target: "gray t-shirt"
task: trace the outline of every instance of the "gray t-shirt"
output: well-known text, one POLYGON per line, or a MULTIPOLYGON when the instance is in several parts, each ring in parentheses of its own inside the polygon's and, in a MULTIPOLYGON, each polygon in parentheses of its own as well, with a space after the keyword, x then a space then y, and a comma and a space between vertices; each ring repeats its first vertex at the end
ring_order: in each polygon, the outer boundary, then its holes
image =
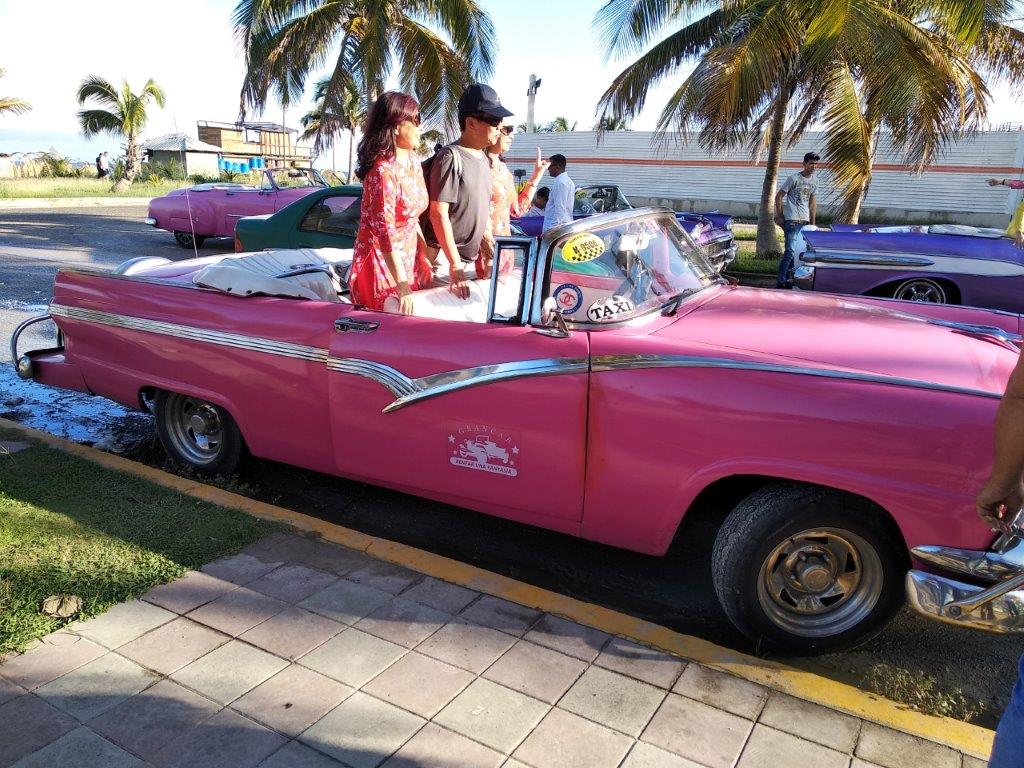
POLYGON ((789 177, 780 189, 784 193, 783 204, 783 218, 790 221, 809 222, 810 218, 809 203, 811 196, 816 194, 817 180, 813 174, 809 177, 805 177, 802 173, 796 173, 789 177))
MULTIPOLYGON (((463 261, 476 260, 488 220, 491 191, 491 168, 484 152, 471 150, 452 144, 441 149, 432 161, 428 185, 429 200, 449 203, 448 213, 456 246, 463 261), (460 154, 457 162, 453 155, 456 151, 460 154)), ((438 236, 431 227, 424 227, 424 236, 433 247, 439 244, 438 236)))

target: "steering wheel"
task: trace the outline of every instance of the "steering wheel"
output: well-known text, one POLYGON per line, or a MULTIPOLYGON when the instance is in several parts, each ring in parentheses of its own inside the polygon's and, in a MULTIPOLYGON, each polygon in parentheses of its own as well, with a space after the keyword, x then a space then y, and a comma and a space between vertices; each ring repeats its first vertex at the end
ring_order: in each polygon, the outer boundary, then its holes
POLYGON ((605 201, 602 199, 595 199, 592 205, 593 211, 596 213, 603 213, 605 209, 605 201))

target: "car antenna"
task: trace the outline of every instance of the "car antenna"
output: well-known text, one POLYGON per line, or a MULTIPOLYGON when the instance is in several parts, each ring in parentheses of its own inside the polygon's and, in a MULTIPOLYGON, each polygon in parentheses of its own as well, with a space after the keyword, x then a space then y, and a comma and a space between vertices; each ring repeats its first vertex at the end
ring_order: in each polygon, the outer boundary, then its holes
POLYGON ((192 244, 194 253, 194 257, 198 259, 198 248, 196 242, 194 227, 194 223, 191 211, 189 190, 187 172, 185 146, 187 137, 179 133, 176 121, 176 116, 172 116, 176 136, 180 136, 181 142, 179 148, 179 153, 186 182, 185 191, 185 196, 189 219, 189 223, 192 236, 192 244))

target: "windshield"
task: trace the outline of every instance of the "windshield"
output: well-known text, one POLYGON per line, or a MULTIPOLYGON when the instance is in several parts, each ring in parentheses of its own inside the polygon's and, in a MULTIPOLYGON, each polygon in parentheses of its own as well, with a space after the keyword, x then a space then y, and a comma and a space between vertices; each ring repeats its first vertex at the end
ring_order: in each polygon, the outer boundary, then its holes
POLYGON ((620 221, 605 227, 595 226, 585 231, 558 238, 552 245, 551 269, 547 295, 552 297, 566 319, 573 322, 600 324, 628 320, 659 308, 674 297, 695 292, 721 279, 681 229, 672 214, 664 213, 620 221))
POLYGON ((303 188, 323 186, 310 170, 306 169, 277 169, 269 171, 272 177, 275 185, 279 188, 303 188))
POLYGON ((576 193, 576 197, 574 205, 574 214, 578 216, 590 215, 628 209, 632 208, 631 204, 616 186, 591 186, 579 188, 576 193))

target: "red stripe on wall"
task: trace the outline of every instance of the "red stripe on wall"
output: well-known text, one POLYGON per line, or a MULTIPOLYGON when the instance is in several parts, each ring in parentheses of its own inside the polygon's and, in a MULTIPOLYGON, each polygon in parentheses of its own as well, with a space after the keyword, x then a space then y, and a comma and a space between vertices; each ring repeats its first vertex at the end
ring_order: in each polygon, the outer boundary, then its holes
MULTIPOLYGON (((568 164, 595 165, 624 165, 670 167, 716 168, 763 168, 767 165, 763 162, 736 160, 669 159, 635 158, 567 157, 568 164)), ((1024 174, 1024 168, 991 166, 935 165, 928 168, 929 172, 972 174, 1017 175, 1024 174)), ((893 171, 914 172, 913 167, 901 164, 878 163, 873 166, 873 171, 893 171)), ((508 163, 533 165, 535 157, 507 157, 508 163)), ((780 162, 780 168, 795 169, 802 169, 802 163, 797 161, 780 162)), ((820 167, 827 168, 827 164, 822 163, 820 167)))

